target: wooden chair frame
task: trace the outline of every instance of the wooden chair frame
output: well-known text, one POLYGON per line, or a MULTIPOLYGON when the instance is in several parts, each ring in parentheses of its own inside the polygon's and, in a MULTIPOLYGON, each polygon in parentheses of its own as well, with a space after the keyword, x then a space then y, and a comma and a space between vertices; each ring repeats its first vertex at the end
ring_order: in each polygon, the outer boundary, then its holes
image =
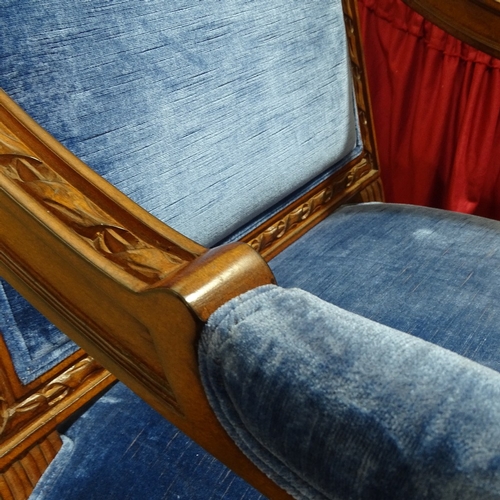
POLYGON ((500 0, 403 0, 406 4, 439 27, 472 46, 495 57, 500 59, 500 0))
POLYGON ((244 456, 218 423, 207 402, 197 373, 196 344, 202 325, 216 308, 244 291, 275 280, 264 259, 268 260, 346 201, 381 201, 382 194, 355 0, 343 0, 354 85, 364 149, 360 155, 335 174, 238 242, 214 249, 206 249, 163 224, 128 199, 53 139, 2 92, 0 101, 0 275, 91 356, 81 350, 26 387, 18 381, 4 345, 0 343, 1 367, 0 488, 1 498, 26 498, 61 443, 54 430, 62 421, 118 377, 160 413, 269 498, 290 498, 244 456))

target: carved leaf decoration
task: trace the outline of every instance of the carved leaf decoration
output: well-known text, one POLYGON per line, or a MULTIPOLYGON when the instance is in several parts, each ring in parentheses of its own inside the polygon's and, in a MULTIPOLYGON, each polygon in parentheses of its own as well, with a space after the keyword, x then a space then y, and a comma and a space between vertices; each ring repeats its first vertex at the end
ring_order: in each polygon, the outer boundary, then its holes
POLYGON ((95 244, 99 247, 101 251, 111 254, 116 254, 130 250, 136 249, 147 248, 136 236, 125 230, 117 227, 107 227, 105 231, 101 231, 96 239, 95 244))
POLYGON ((149 248, 140 250, 133 250, 125 253, 111 254, 110 259, 128 269, 131 274, 144 277, 149 278, 152 283, 165 276, 172 270, 178 268, 179 262, 174 261, 175 257, 169 255, 154 248, 149 248), (158 266, 166 270, 161 274, 158 273, 158 266))
POLYGON ((16 433, 26 425, 30 424, 38 415, 46 413, 52 407, 68 396, 89 377, 98 372, 104 370, 92 358, 88 357, 80 361, 65 372, 43 387, 40 392, 31 395, 25 399, 10 406, 7 403, 4 399, 0 398, 0 437, 16 433))
POLYGON ((1 435, 5 434, 8 435, 13 434, 22 428, 37 416, 48 411, 49 409, 49 400, 42 394, 34 394, 23 401, 11 407, 7 408, 3 414, 4 423, 1 435))
POLYGON ((74 389, 80 386, 85 379, 96 371, 102 370, 102 368, 92 357, 87 357, 76 364, 72 366, 72 368, 59 376, 53 381, 52 385, 61 385, 70 389, 74 389))
POLYGON ((343 177, 310 198, 302 205, 289 213, 282 219, 273 224, 248 243, 256 250, 261 252, 286 234, 293 228, 307 219, 317 210, 327 204, 338 194, 342 192, 359 180, 367 169, 365 160, 351 168, 343 177))
MULTIPOLYGON (((23 174, 30 178, 30 174, 35 174, 31 176, 31 180, 32 180, 38 177, 34 171, 30 171, 30 169, 23 169, 25 162, 32 162, 42 164, 37 158, 31 156, 18 154, 0 154, 0 165, 5 166, 4 170, 7 175, 14 180, 24 181, 23 174)), ((29 163, 25 164, 29 166, 29 163)))
MULTIPOLYGON (((25 145, 14 136, 10 134, 8 130, 0 122, 0 155, 8 155, 25 156, 27 153, 27 149, 25 145)), ((28 156, 32 156, 29 153, 28 156)))
POLYGON ((60 182, 46 181, 34 181, 26 183, 25 189, 41 201, 60 219, 74 229, 78 233, 90 238, 92 237, 92 231, 89 232, 85 229, 99 226, 112 226, 117 223, 111 218, 95 204, 71 186, 60 182))
POLYGON ((48 397, 44 394, 35 394, 20 403, 14 408, 9 408, 9 413, 14 414, 32 413, 35 409, 38 412, 44 412, 49 406, 49 401, 48 397))
POLYGON ((100 252, 107 255, 109 259, 125 268, 132 274, 149 278, 153 281, 159 278, 163 278, 169 272, 185 262, 182 259, 172 254, 167 253, 147 245, 143 242, 137 239, 130 233, 118 227, 113 227, 100 231, 93 243, 100 252), (163 274, 159 274, 159 269, 163 269, 163 274))
POLYGON ((113 262, 134 276, 148 283, 154 283, 187 261, 175 254, 175 246, 168 251, 152 246, 121 226, 108 214, 43 162, 31 155, 31 151, 22 143, 8 134, 0 124, 0 166, 3 173, 19 185, 76 233, 82 237, 96 250, 113 262))
POLYGON ((0 165, 4 166, 3 170, 6 175, 13 180, 20 182, 25 182, 39 179, 39 173, 35 170, 30 167, 32 167, 31 163, 38 163, 41 167, 42 163, 37 159, 28 155, 10 154, 0 154, 0 165))

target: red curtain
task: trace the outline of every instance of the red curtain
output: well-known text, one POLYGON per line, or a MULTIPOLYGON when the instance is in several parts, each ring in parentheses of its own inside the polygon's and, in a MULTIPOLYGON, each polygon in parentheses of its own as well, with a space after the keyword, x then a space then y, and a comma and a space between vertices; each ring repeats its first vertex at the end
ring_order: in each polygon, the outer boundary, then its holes
POLYGON ((422 18, 399 0, 359 0, 359 5, 382 175, 387 201, 431 206, 500 219, 500 61, 462 43, 422 18))

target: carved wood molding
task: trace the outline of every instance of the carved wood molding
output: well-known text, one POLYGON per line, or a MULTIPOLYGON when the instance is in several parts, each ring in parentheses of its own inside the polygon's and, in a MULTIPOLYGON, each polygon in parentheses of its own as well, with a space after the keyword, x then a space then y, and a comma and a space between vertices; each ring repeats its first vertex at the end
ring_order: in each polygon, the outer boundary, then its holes
POLYGON ((61 363, 62 367, 57 366, 48 373, 52 374, 50 378, 42 377, 26 386, 22 385, 15 375, 3 370, 4 362, 0 375, 3 379, 2 390, 0 397, 0 472, 5 473, 12 464, 20 462, 28 454, 41 443, 69 416, 89 401, 116 380, 110 373, 81 351, 61 363))
POLYGON ((3 500, 26 500, 33 490, 41 476, 51 462, 63 444, 57 432, 53 432, 30 449, 26 455, 14 463, 4 472, 0 476, 0 498, 3 500))
POLYGON ((302 199, 300 205, 291 211, 285 214, 271 225, 266 227, 259 232, 257 236, 246 240, 258 252, 265 254, 267 250, 286 235, 294 230, 298 225, 307 224, 308 220, 317 212, 322 210, 326 210, 335 204, 339 197, 343 199, 343 195, 358 184, 366 175, 374 170, 369 158, 363 159, 349 168, 339 178, 335 176, 322 187, 319 192, 316 192, 302 199))
POLYGON ((74 393, 85 381, 89 377, 98 375, 106 371, 90 357, 86 357, 74 365, 57 377, 45 385, 38 391, 22 400, 9 405, 5 399, 0 397, 0 441, 4 441, 9 437, 17 433, 23 428, 39 416, 46 413, 53 407, 74 393))
POLYGON ((359 194, 374 185, 378 186, 372 190, 373 194, 371 201, 383 201, 383 193, 379 175, 370 162, 370 156, 363 158, 342 173, 322 183, 316 191, 301 198, 293 210, 285 210, 276 216, 270 225, 262 225, 243 239, 265 258, 270 259, 289 244, 340 205, 349 201, 356 202, 367 200, 359 198, 359 194))
POLYGON ((361 36, 361 30, 357 10, 357 3, 353 0, 343 0, 343 6, 350 60, 359 121, 360 130, 367 160, 371 164, 373 168, 379 170, 378 157, 376 151, 376 144, 373 119, 371 111, 370 98, 366 73, 361 36))
MULTIPOLYGON (((85 337, 89 339, 101 353, 113 360, 135 380, 139 380, 153 394, 161 400, 174 412, 180 413, 176 398, 167 380, 149 366, 130 349, 118 342, 108 340, 108 333, 96 322, 89 317, 84 315, 71 306, 71 302, 60 296, 56 290, 52 290, 50 285, 37 277, 36 272, 30 268, 28 264, 19 262, 0 241, 0 261, 11 263, 11 268, 16 268, 17 273, 30 281, 30 287, 37 293, 44 296, 46 300, 51 299, 51 306, 70 324, 78 331, 85 332, 85 337)), ((103 369, 87 374, 81 379, 81 383, 85 382, 87 377, 103 378, 110 375, 107 371, 103 369)), ((51 383, 51 386, 66 378, 65 372, 51 383)), ((36 394, 44 394, 48 391, 45 388, 38 390, 36 394)), ((0 418, 2 410, 2 398, 0 398, 0 418)), ((0 443, 2 435, 1 434, 2 422, 0 419, 0 443)), ((74 375, 75 377, 82 373, 80 369, 74 375)), ((66 398, 71 397, 72 393, 68 391, 66 398)), ((2 456, 2 449, 0 444, 0 457, 2 456)))
POLYGON ((147 243, 127 229, 120 226, 117 221, 80 192, 46 164, 39 159, 19 140, 11 136, 0 123, 0 168, 3 174, 13 181, 77 234, 96 251, 130 274, 149 284, 157 282, 187 262, 184 256, 157 248, 147 243))
MULTIPOLYGON (((140 391, 147 391, 172 413, 179 415, 181 411, 169 383, 165 378, 147 326, 152 319, 143 317, 144 302, 149 301, 138 294, 175 275, 205 253, 206 249, 169 228, 141 209, 83 164, 36 124, 5 95, 0 92, 0 180, 6 201, 5 216, 12 228, 0 238, 0 266, 7 279, 54 322, 63 321, 61 328, 109 368, 130 382, 141 384, 140 391), (30 235, 36 239, 22 249, 23 231, 22 224, 29 224, 30 235), (33 249, 41 237, 46 245, 33 259, 33 249), (94 298, 101 295, 109 308, 100 309, 94 298), (80 265, 93 272, 92 278, 87 279, 80 265), (70 294, 70 282, 75 283, 70 294)), ((34 406, 31 400, 13 408, 2 408, 12 414, 5 432, 24 417, 24 410, 34 406)), ((47 407, 45 394, 34 396, 38 405, 47 407)), ((188 306, 180 299, 175 299, 182 313, 188 306)))

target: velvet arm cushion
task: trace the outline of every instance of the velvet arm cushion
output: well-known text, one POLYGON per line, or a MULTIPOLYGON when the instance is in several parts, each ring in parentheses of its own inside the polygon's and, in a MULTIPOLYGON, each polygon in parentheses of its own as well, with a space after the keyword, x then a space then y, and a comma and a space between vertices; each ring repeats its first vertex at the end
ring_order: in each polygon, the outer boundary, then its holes
POLYGON ((227 303, 212 315, 203 333, 199 348, 200 371, 209 400, 222 424, 241 449, 272 478, 296 498, 375 499, 459 498, 464 499, 500 498, 500 374, 440 347, 346 311, 301 290, 266 286, 251 291, 227 303))

